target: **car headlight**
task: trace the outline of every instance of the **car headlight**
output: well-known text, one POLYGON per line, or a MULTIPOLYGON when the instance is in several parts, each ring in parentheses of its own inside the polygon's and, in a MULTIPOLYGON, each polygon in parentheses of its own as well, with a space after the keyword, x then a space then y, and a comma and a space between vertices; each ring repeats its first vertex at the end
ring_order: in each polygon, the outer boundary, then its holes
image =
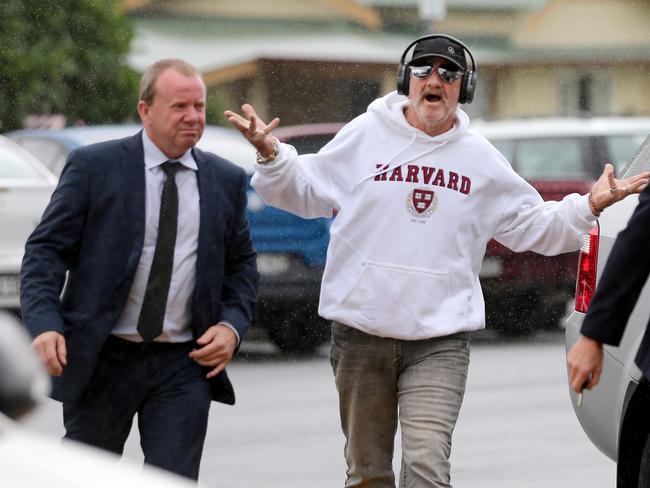
POLYGON ((479 273, 479 277, 484 278, 500 278, 503 273, 503 263, 501 257, 485 257, 482 262, 481 267, 479 273))
POLYGON ((282 253, 258 253, 257 258, 257 266, 258 270, 261 275, 279 275, 288 272, 290 267, 290 258, 288 254, 282 253))
POLYGON ((13 297, 19 295, 20 291, 20 280, 19 275, 15 274, 4 274, 0 276, 0 297, 13 297))

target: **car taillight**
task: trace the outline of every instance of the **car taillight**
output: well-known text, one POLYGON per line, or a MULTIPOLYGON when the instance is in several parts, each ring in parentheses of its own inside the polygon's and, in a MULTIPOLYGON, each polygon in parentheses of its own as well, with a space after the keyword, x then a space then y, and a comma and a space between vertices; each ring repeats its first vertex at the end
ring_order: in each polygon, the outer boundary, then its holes
POLYGON ((597 222, 588 235, 583 236, 583 244, 579 254, 578 271, 576 287, 575 310, 579 312, 586 313, 596 288, 596 281, 599 239, 599 224, 597 222))

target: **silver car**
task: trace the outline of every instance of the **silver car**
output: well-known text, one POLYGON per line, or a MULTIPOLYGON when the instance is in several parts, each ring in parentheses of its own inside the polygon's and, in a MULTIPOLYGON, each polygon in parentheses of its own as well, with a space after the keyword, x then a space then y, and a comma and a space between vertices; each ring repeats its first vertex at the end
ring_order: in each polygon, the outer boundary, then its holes
POLYGON ((26 240, 39 221, 56 184, 57 178, 29 153, 7 138, 0 136, 0 308, 19 310, 19 273, 26 240))
MULTIPOLYGON (((38 129, 24 130, 19 130, 7 133, 6 136, 14 141, 41 161, 52 173, 59 175, 63 168, 71 151, 81 146, 113 139, 120 139, 133 135, 142 130, 142 126, 135 124, 121 124, 119 125, 102 125, 82 127, 72 127, 59 130, 38 129)), ((237 132, 232 129, 213 126, 206 126, 203 136, 197 145, 201 149, 218 154, 244 168, 250 175, 253 171, 253 164, 255 160, 255 149, 237 132)))
MULTIPOLYGON (((639 473, 650 473, 650 425, 645 419, 635 418, 638 409, 631 408, 639 398, 635 394, 642 375, 634 360, 650 316, 650 287, 647 282, 631 315, 620 345, 616 347, 605 345, 603 368, 599 383, 593 390, 584 390, 581 398, 569 387, 573 407, 583 429, 592 442, 607 456, 613 460, 628 459, 629 453, 619 451, 619 439, 632 432, 641 444, 633 447, 639 452, 644 451, 639 466, 639 473)), ((610 207, 603 213, 589 235, 584 237, 584 243, 580 252, 574 310, 566 321, 566 346, 568 352, 580 335, 580 331, 587 309, 618 233, 625 227, 638 202, 638 196, 633 195, 610 207)), ((620 177, 625 178, 637 173, 650 170, 650 157, 641 157, 627 166, 620 177)), ((643 147, 650 147, 650 141, 646 140, 643 147)), ((644 482, 638 486, 646 486, 644 482)))

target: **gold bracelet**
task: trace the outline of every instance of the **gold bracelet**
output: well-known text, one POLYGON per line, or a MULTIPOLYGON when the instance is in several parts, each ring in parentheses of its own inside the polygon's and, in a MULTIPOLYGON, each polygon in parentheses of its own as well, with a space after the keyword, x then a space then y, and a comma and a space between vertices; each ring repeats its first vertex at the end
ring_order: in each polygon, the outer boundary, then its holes
POLYGON ((592 213, 597 217, 599 217, 603 210, 598 207, 595 202, 593 198, 592 192, 591 189, 588 196, 588 200, 591 208, 592 213))
POLYGON ((256 162, 261 165, 267 164, 277 159, 279 152, 279 146, 278 139, 274 137, 273 141, 272 152, 268 156, 264 157, 258 151, 256 154, 256 162))

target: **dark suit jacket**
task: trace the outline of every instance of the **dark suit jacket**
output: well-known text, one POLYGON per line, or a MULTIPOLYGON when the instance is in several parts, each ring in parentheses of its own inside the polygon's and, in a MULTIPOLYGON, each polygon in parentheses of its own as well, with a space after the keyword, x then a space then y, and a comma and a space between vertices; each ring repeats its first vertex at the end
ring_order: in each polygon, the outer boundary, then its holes
MULTIPOLYGON (((650 185, 641 193, 638 204, 627 226, 617 237, 582 326, 581 330, 582 334, 604 343, 617 346, 620 342, 629 318, 650 272, 650 185)), ((646 331, 636 357, 636 362, 646 378, 650 378, 650 328, 646 326, 646 331)))
MULTIPOLYGON (((54 379, 52 397, 61 401, 73 401, 79 398, 95 368, 99 353, 125 305, 142 249, 145 223, 145 172, 142 135, 138 134, 129 138, 82 147, 72 152, 41 221, 27 241, 21 272, 21 309, 23 321, 33 336, 48 331, 57 331, 65 335, 68 354, 68 363, 62 376, 54 379)), ((217 156, 192 149, 196 162, 201 215, 197 254, 196 283, 192 301, 192 331, 196 339, 211 326, 223 320, 233 325, 242 340, 249 326, 257 293, 258 275, 245 212, 246 204, 247 177, 244 170, 217 156)), ((210 381, 213 400, 231 404, 235 401, 233 389, 225 371, 210 381)))

